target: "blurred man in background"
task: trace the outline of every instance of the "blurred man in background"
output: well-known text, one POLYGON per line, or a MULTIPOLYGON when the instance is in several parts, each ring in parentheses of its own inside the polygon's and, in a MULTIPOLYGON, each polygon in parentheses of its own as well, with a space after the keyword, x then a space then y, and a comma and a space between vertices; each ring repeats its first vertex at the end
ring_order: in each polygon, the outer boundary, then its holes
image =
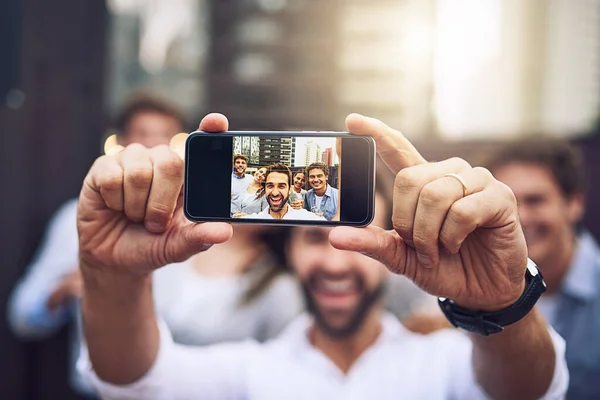
MULTIPOLYGON (((76 228, 77 199, 72 199, 61 206, 49 223, 42 243, 34 259, 28 267, 24 276, 14 289, 9 304, 9 322, 15 334, 21 339, 43 339, 53 334, 66 324, 74 320, 82 292, 82 281, 78 264, 78 240, 76 228)), ((148 93, 138 93, 132 95, 125 101, 121 110, 114 120, 112 128, 116 131, 118 143, 123 146, 133 143, 141 143, 149 148, 160 144, 167 144, 174 135, 184 130, 186 124, 183 114, 177 106, 162 98, 148 93)), ((90 389, 84 384, 75 372, 72 377, 74 389, 79 393, 90 394, 90 389)), ((75 360, 79 351, 79 338, 75 336, 73 357, 75 360)), ((75 329, 74 335, 79 335, 79 329, 75 329)))
POLYGON ((528 141, 512 143, 492 154, 485 164, 491 170, 495 177, 509 186, 515 194, 519 204, 519 213, 527 242, 529 256, 540 267, 547 285, 547 291, 538 302, 538 306, 545 317, 567 342, 566 358, 570 372, 570 386, 567 398, 575 399, 600 399, 600 393, 600 318, 600 249, 592 235, 580 226, 585 208, 584 196, 586 185, 582 156, 579 150, 566 142, 553 140, 549 141, 528 141))

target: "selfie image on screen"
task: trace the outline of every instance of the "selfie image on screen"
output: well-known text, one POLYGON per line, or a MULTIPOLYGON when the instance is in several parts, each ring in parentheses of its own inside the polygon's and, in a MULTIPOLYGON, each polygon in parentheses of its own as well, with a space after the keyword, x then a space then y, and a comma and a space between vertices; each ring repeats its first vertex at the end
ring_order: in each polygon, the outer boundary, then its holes
POLYGON ((231 177, 231 217, 236 218, 339 221, 339 177, 340 159, 337 153, 336 138, 328 137, 279 137, 269 136, 259 137, 239 136, 233 138, 232 172, 231 177))

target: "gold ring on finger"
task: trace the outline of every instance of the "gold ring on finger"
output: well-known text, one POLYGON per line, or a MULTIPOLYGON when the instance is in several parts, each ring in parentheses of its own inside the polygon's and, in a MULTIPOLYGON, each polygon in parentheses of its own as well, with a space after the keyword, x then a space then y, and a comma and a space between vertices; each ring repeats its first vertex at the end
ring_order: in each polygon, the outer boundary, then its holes
POLYGON ((468 188, 464 180, 460 175, 454 173, 450 173, 443 176, 454 178, 459 181, 462 186, 463 192, 463 197, 466 197, 468 194, 468 188))

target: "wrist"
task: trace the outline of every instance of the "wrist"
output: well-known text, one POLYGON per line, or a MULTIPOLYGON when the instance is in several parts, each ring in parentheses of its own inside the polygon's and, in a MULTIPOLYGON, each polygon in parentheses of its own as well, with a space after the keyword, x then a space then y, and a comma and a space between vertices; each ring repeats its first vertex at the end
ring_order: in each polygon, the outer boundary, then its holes
POLYGON ((506 298, 496 302, 483 304, 479 303, 461 302, 457 301, 455 304, 463 308, 485 312, 496 312, 507 308, 511 306, 516 303, 526 290, 527 286, 527 281, 524 275, 522 279, 519 284, 516 284, 510 295, 506 296, 506 298))
POLYGON ((452 325, 473 332, 481 334, 485 336, 503 331, 505 326, 510 325, 524 318, 533 308, 536 302, 546 289, 546 286, 541 275, 534 262, 528 259, 527 267, 525 271, 525 288, 517 300, 508 299, 505 306, 496 301, 490 309, 495 311, 487 311, 476 305, 469 308, 457 304, 450 299, 443 298, 439 298, 438 303, 440 307, 452 325), (505 307, 498 309, 501 306, 505 307))
POLYGON ((93 291, 110 292, 117 292, 121 291, 130 292, 136 287, 142 287, 147 285, 152 279, 152 273, 138 274, 123 269, 104 267, 99 267, 81 260, 80 265, 81 274, 86 294, 93 291))

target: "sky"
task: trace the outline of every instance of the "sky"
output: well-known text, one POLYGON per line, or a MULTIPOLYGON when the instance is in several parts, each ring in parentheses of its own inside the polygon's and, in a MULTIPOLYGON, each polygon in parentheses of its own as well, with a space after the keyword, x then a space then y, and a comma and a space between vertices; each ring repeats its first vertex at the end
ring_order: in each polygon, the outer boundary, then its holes
POLYGON ((336 138, 332 137, 296 137, 296 147, 295 158, 294 162, 295 166, 304 166, 305 146, 309 141, 313 141, 317 143, 320 147, 320 151, 322 152, 329 147, 333 148, 335 153, 335 144, 336 138))

